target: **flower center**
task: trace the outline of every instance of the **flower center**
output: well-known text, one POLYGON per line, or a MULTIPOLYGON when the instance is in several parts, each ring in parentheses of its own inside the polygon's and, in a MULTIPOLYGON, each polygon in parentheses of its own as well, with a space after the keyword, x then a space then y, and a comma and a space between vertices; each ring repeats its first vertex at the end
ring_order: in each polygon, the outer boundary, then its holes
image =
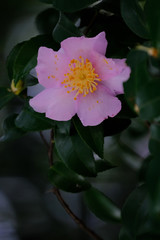
POLYGON ((98 74, 96 74, 91 62, 88 59, 84 60, 80 55, 79 60, 75 59, 72 59, 69 65, 69 69, 68 73, 64 74, 65 78, 61 84, 64 84, 64 87, 70 89, 66 92, 69 93, 75 91, 76 93, 74 99, 75 100, 77 100, 77 96, 80 94, 83 94, 84 98, 87 94, 95 92, 96 91, 98 83, 99 82, 101 81, 98 74))

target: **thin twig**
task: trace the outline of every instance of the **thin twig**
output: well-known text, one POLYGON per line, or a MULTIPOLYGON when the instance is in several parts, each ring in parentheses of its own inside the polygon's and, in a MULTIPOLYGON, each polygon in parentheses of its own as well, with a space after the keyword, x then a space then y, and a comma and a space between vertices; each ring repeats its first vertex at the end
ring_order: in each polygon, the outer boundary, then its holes
POLYGON ((99 236, 93 231, 85 225, 83 221, 76 216, 72 211, 68 205, 64 200, 60 192, 59 193, 59 188, 58 190, 55 186, 53 189, 53 193, 54 193, 61 204, 70 217, 78 224, 81 229, 82 229, 87 233, 88 233, 89 236, 96 240, 101 240, 103 239, 99 236))
POLYGON ((49 148, 49 145, 44 136, 41 130, 39 133, 41 138, 45 145, 48 151, 49 148))
POLYGON ((53 166, 53 154, 54 140, 53 141, 54 137, 54 133, 52 128, 51 132, 50 141, 49 150, 48 148, 48 153, 49 163, 50 167, 53 166))
MULTIPOLYGON (((60 203, 65 210, 68 214, 74 221, 75 222, 79 225, 79 227, 83 230, 90 236, 95 240, 104 240, 100 237, 93 231, 86 226, 83 221, 76 216, 72 211, 68 205, 64 200, 58 188, 57 187, 53 187, 51 191, 52 191, 57 198, 60 203)), ((50 167, 53 166, 53 154, 54 138, 54 134, 53 130, 51 130, 51 134, 50 145, 48 151, 49 163, 50 167)))
POLYGON ((94 23, 97 17, 98 13, 97 11, 96 11, 91 20, 89 23, 89 24, 85 30, 84 33, 85 37, 86 36, 94 23))

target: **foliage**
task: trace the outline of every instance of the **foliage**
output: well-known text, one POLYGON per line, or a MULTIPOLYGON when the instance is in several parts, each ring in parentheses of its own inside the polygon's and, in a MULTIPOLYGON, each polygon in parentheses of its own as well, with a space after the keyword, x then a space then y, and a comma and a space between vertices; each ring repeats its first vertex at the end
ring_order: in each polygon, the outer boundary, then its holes
POLYGON ((159 12, 160 6, 160 0, 105 0, 101 1, 91 0, 40 0, 48 5, 48 9, 38 15, 36 19, 36 24, 40 32, 40 35, 18 44, 13 49, 10 53, 7 60, 7 66, 9 79, 17 84, 20 79, 24 84, 23 89, 17 97, 9 86, 0 88, 0 107, 2 108, 15 98, 21 100, 23 107, 19 113, 15 113, 4 120, 4 134, 1 138, 0 141, 8 141, 19 137, 29 132, 53 129, 54 133, 54 140, 55 144, 54 148, 56 159, 49 171, 49 181, 58 188, 68 192, 83 192, 84 196, 84 201, 88 207, 96 216, 104 221, 122 221, 122 228, 120 232, 120 240, 127 240, 160 239, 160 233, 159 229, 160 217, 160 121, 160 95, 159 91, 160 87, 160 16, 159 12), (94 127, 84 127, 76 115, 71 121, 63 122, 59 122, 48 119, 42 114, 34 112, 28 104, 27 87, 37 83, 36 78, 31 77, 30 72, 36 65, 38 48, 43 45, 57 50, 61 41, 71 36, 79 36, 84 35, 88 37, 94 36, 101 31, 105 31, 108 39, 108 53, 109 57, 121 58, 127 58, 127 63, 131 68, 131 74, 130 78, 124 85, 125 94, 118 96, 122 103, 122 110, 116 117, 107 119, 99 125, 94 127), (122 206, 122 215, 121 210, 113 201, 94 186, 92 182, 101 171, 107 171, 114 167, 115 163, 104 154, 104 142, 108 137, 115 136, 118 145, 124 153, 127 149, 119 143, 119 139, 124 130, 128 128, 133 118, 139 119, 143 126, 136 130, 139 135, 143 132, 143 128, 147 126, 147 130, 149 133, 149 146, 150 154, 149 159, 144 159, 142 167, 138 172, 140 177, 143 169, 143 178, 139 177, 139 181, 136 187, 122 206))

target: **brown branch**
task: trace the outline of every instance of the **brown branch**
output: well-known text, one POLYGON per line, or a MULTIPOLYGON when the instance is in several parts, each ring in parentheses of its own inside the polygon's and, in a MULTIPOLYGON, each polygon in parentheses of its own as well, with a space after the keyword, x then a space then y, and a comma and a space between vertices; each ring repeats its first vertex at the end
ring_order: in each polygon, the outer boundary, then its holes
POLYGON ((99 236, 93 231, 85 225, 83 221, 76 216, 72 211, 68 205, 64 200, 62 197, 61 193, 59 192, 59 188, 58 190, 55 186, 52 190, 53 190, 53 192, 56 196, 59 201, 65 210, 70 216, 74 221, 75 222, 79 225, 79 227, 85 231, 89 236, 96 240, 104 240, 99 236))
POLYGON ((86 36, 93 25, 97 17, 98 13, 97 11, 96 11, 91 20, 89 23, 89 24, 84 31, 84 35, 86 36))
POLYGON ((53 166, 53 154, 54 140, 53 141, 54 137, 54 133, 52 128, 50 138, 50 143, 49 147, 48 152, 49 163, 50 167, 53 166))
POLYGON ((45 145, 48 151, 49 148, 49 145, 44 136, 41 130, 39 133, 41 138, 45 145))
MULTIPOLYGON (((74 221, 74 222, 78 224, 81 229, 83 230, 91 237, 95 240, 104 240, 100 237, 93 231, 86 226, 83 221, 76 216, 72 211, 68 205, 64 200, 58 188, 57 187, 53 187, 52 190, 52 194, 53 192, 64 209, 68 214, 74 221)), ((53 156, 54 136, 53 130, 51 130, 51 134, 50 145, 48 151, 49 163, 50 167, 53 166, 53 156)))

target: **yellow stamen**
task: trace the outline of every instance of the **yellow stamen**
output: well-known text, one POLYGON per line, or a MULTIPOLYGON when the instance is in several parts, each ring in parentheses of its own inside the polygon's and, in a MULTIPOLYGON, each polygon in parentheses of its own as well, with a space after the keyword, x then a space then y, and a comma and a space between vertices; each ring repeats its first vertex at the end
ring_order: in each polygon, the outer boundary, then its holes
POLYGON ((82 57, 81 55, 79 58, 79 60, 75 59, 73 59, 70 61, 68 73, 64 74, 65 77, 61 84, 64 84, 64 87, 67 88, 69 87, 69 91, 66 92, 68 93, 73 92, 74 90, 75 94, 74 100, 77 100, 77 96, 80 94, 82 94, 84 98, 87 94, 95 92, 97 90, 97 86, 98 84, 101 80, 93 67, 92 63, 87 59, 84 60, 82 57))

